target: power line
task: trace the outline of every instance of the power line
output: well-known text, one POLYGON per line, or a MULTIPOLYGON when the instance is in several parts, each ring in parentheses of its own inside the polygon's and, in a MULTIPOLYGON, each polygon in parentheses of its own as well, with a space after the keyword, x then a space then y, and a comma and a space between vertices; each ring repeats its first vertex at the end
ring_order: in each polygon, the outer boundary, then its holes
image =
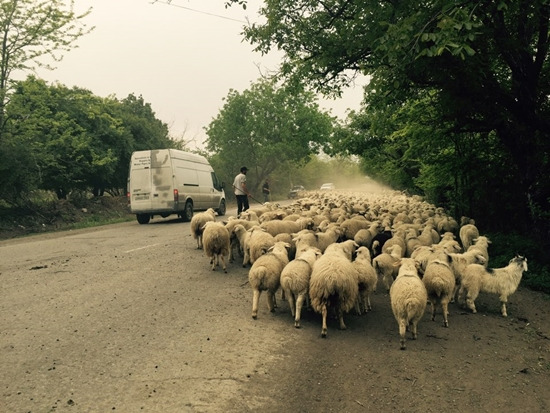
POLYGON ((150 4, 161 3, 170 6, 171 6, 183 9, 190 11, 207 15, 224 19, 246 24, 248 22, 241 20, 232 18, 213 13, 203 11, 187 7, 172 3, 172 0, 160 1, 162 0, 153 0, 150 4))

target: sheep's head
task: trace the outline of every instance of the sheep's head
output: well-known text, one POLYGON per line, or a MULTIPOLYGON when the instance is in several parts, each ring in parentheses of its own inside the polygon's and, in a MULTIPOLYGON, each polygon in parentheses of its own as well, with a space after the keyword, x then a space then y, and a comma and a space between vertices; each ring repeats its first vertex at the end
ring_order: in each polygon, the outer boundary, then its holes
POLYGON ((528 271, 527 258, 522 256, 518 254, 516 254, 516 256, 512 259, 511 259, 509 263, 514 263, 519 266, 523 268, 523 271, 528 271))

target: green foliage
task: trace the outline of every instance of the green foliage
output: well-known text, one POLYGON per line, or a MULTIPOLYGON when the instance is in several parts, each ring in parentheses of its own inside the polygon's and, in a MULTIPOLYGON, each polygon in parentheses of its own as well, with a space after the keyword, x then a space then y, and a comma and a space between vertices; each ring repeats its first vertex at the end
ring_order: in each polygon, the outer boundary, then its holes
POLYGON ((3 40, 0 45, 0 142, 4 124, 3 119, 5 103, 13 84, 12 75, 16 72, 32 71, 38 67, 53 68, 44 62, 43 57, 55 62, 61 60, 64 53, 76 47, 76 41, 82 36, 90 32, 94 28, 88 28, 83 21, 86 16, 90 13, 91 9, 79 15, 74 12, 74 0, 68 3, 62 0, 0 0, 0 36, 3 40))
POLYGON ((547 57, 550 45, 550 3, 545 0, 526 2, 515 0, 490 2, 441 0, 424 2, 392 2, 285 0, 267 0, 260 11, 266 20, 245 28, 245 38, 264 54, 275 47, 285 52, 280 72, 293 84, 303 82, 322 92, 335 94, 358 73, 369 76, 371 80, 366 92, 366 103, 361 112, 352 117, 349 132, 337 132, 328 153, 356 154, 362 157, 364 170, 397 187, 428 194, 435 200, 452 205, 455 211, 478 211, 481 216, 493 217, 490 225, 497 225, 510 211, 523 231, 542 226, 542 234, 548 234, 550 221, 544 211, 550 210, 549 156, 550 148, 550 61, 547 57))
POLYGON ((62 85, 49 86, 43 81, 30 76, 26 81, 18 82, 5 112, 4 144, 0 149, 0 155, 3 161, 0 165, 0 198, 11 204, 22 204, 35 189, 54 191, 59 198, 65 198, 73 191, 92 191, 94 195, 102 195, 105 191, 117 194, 125 193, 130 156, 133 151, 148 148, 176 147, 176 143, 169 138, 167 126, 156 118, 149 104, 132 95, 121 101, 112 97, 101 98, 84 89, 76 88, 70 89, 62 85))
POLYGON ((241 166, 246 165, 250 170, 248 174, 251 189, 257 189, 267 177, 279 168, 292 164, 307 161, 311 155, 319 151, 323 143, 327 142, 332 132, 332 118, 318 108, 313 95, 296 88, 277 88, 273 81, 261 80, 243 92, 230 91, 220 112, 206 129, 207 134, 206 147, 208 153, 217 155, 209 157, 224 181, 232 183, 241 166))

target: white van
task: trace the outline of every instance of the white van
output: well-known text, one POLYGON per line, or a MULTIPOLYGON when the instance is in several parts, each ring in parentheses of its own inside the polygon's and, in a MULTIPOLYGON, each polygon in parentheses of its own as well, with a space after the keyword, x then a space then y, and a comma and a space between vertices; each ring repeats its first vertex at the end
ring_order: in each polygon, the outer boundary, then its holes
POLYGON ((195 211, 202 211, 213 207, 220 216, 225 215, 226 209, 226 200, 223 185, 218 179, 213 169, 204 156, 173 149, 160 149, 139 151, 134 152, 131 157, 128 181, 128 201, 131 213, 135 213, 139 224, 147 224, 154 215, 166 217, 175 213, 186 221, 190 221, 195 211))

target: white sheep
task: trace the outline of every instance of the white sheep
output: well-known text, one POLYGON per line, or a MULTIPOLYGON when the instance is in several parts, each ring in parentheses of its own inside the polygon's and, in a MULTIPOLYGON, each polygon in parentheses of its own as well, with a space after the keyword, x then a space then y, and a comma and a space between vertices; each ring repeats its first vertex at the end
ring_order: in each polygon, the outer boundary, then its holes
MULTIPOLYGON (((238 244, 239 250, 243 252, 243 257, 242 266, 246 268, 246 265, 250 263, 249 250, 248 246, 249 242, 249 238, 251 234, 243 225, 237 224, 233 229, 230 237, 232 244, 235 240, 238 244)), ((234 249, 232 245, 230 247, 230 262, 234 261, 234 249), (233 260, 231 259, 233 255, 233 260)))
POLYGON ((383 231, 384 227, 381 225, 380 221, 375 221, 366 229, 360 229, 355 235, 353 239, 360 246, 365 246, 369 249, 372 245, 372 242, 374 237, 383 231))
POLYGON ((440 307, 442 311, 444 327, 448 327, 448 305, 452 298, 455 285, 455 277, 453 272, 450 267, 446 254, 439 254, 443 259, 437 258, 430 260, 427 266, 422 279, 427 291, 429 301, 431 305, 432 314, 431 319, 435 321, 436 308, 440 307))
POLYGON ((378 279, 377 274, 371 263, 371 255, 369 249, 363 245, 356 249, 356 257, 353 262, 353 264, 358 274, 358 296, 355 307, 358 314, 366 313, 372 309, 371 304, 370 297, 372 293, 376 292, 376 287, 378 279))
POLYGON ((222 267, 225 273, 227 273, 227 268, 225 260, 225 257, 229 255, 230 245, 230 234, 222 222, 209 221, 204 224, 202 233, 203 247, 206 254, 210 259, 210 263, 212 266, 212 270, 222 262, 222 267))
POLYGON ((404 257, 407 249, 405 239, 405 231, 401 229, 396 229, 391 238, 387 240, 382 248, 382 253, 388 252, 389 248, 394 245, 399 245, 401 248, 400 252, 402 257, 404 257))
POLYGON ((249 271, 249 283, 253 291, 252 318, 257 319, 259 299, 262 291, 267 291, 267 303, 269 311, 273 312, 276 306, 275 294, 280 285, 280 275, 285 266, 289 263, 288 258, 288 249, 290 245, 284 242, 277 242, 270 248, 267 253, 259 257, 252 265, 249 271))
POLYGON ((476 239, 480 236, 478 228, 472 224, 466 224, 461 227, 459 231, 459 237, 461 241, 462 245, 464 251, 467 251, 470 246, 473 245, 475 239, 476 239))
POLYGON ((190 228, 193 238, 197 240, 197 249, 203 249, 203 244, 202 240, 203 236, 203 228, 206 222, 215 221, 216 217, 216 211, 212 208, 210 208, 205 211, 194 214, 191 220, 190 224, 190 228))
POLYGON ((254 263, 259 257, 267 252, 275 243, 275 239, 272 235, 268 233, 262 228, 258 226, 254 226, 253 228, 249 229, 250 235, 247 239, 244 248, 247 249, 250 264, 254 264, 254 263))
POLYGON ((314 224, 313 218, 301 218, 296 221, 286 220, 277 220, 265 221, 259 225, 267 232, 273 236, 282 233, 296 233, 301 230, 306 229, 312 229, 314 224))
POLYGON ((428 297, 426 289, 421 279, 419 278, 415 260, 411 258, 402 258, 398 264, 400 266, 397 277, 390 289, 390 298, 392 311, 399 327, 400 345, 403 351, 406 347, 406 332, 408 326, 412 334, 412 339, 417 340, 417 327, 418 323, 424 314, 428 297))
POLYGON ((486 265, 486 260, 484 256, 480 254, 477 250, 473 250, 462 253, 450 253, 447 251, 450 262, 451 269, 452 269, 455 279, 455 286, 451 300, 451 302, 454 302, 461 284, 462 277, 467 266, 471 264, 475 264, 486 265))
POLYGON ((301 253, 300 256, 289 262, 284 268, 281 273, 280 282, 282 288, 288 300, 292 315, 295 321, 295 327, 300 329, 301 312, 304 302, 308 297, 310 278, 313 267, 318 258, 322 255, 318 248, 311 247, 301 253))
POLYGON ((385 250, 388 251, 376 256, 373 260, 373 266, 379 276, 384 284, 387 292, 389 292, 392 283, 397 275, 398 269, 394 264, 399 261, 402 257, 401 246, 396 244, 385 250))
POLYGON ((528 271, 527 258, 517 255, 511 259, 506 267, 496 269, 486 268, 482 265, 476 264, 470 264, 466 268, 462 278, 462 283, 459 292, 459 303, 464 304, 474 313, 476 313, 475 301, 480 292, 484 292, 498 294, 501 305, 501 312, 502 316, 507 317, 507 313, 506 304, 509 296, 514 293, 519 285, 524 271, 528 271))
POLYGON ((327 335, 327 317, 329 309, 334 308, 338 317, 340 329, 347 329, 343 319, 343 314, 353 308, 357 299, 358 291, 358 277, 351 261, 351 257, 356 245, 353 239, 342 243, 331 244, 326 250, 324 254, 319 258, 314 266, 311 276, 309 293, 311 305, 314 310, 322 315, 322 328, 321 335, 324 339, 327 335))
POLYGON ((474 244, 469 247, 467 251, 476 251, 485 258, 487 266, 489 259, 488 248, 490 243, 491 245, 491 242, 488 237, 484 236, 480 236, 474 240, 474 244))

